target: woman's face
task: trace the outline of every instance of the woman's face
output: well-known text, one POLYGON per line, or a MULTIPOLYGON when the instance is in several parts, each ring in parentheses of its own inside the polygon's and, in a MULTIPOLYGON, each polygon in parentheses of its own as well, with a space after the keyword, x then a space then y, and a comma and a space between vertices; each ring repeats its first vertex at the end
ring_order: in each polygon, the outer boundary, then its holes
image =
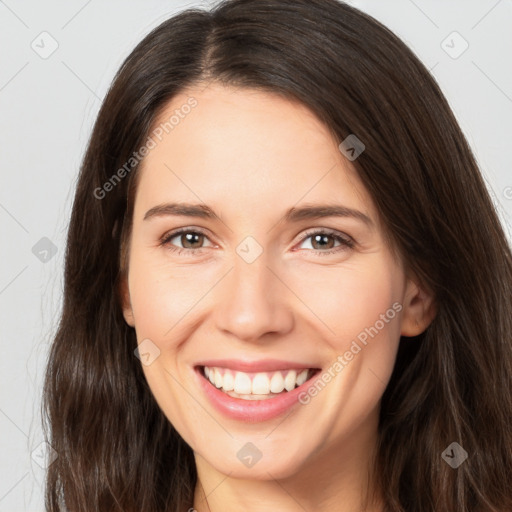
POLYGON ((167 134, 156 125, 150 150, 143 162, 135 202, 124 315, 127 322, 135 327, 143 370, 155 399, 171 423, 194 450, 199 472, 211 471, 242 478, 284 478, 350 462, 352 470, 364 464, 376 439, 379 402, 392 372, 400 335, 415 335, 424 330, 425 295, 413 282, 406 279, 402 265, 391 256, 372 200, 324 125, 305 106, 259 90, 227 88, 213 84, 203 90, 194 87, 174 98, 158 121, 164 122, 177 115, 167 134), (198 102, 193 108, 184 108, 190 95, 198 102))

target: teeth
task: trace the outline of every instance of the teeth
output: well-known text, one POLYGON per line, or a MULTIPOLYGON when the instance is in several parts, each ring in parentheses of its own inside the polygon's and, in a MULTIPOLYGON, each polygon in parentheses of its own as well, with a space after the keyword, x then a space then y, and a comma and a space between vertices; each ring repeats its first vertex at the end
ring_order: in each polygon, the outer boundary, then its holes
POLYGON ((239 394, 251 394, 251 380, 249 376, 245 373, 237 372, 235 376, 234 383, 234 391, 239 394))
POLYGON ((308 375, 308 371, 301 371, 297 376, 296 381, 298 386, 302 385, 307 379, 308 375))
POLYGON ((273 372, 262 372, 254 374, 250 374, 243 372, 229 370, 225 368, 208 367, 204 367, 204 375, 209 379, 212 384, 226 392, 230 392, 239 395, 272 395, 280 393, 285 390, 290 391, 304 383, 310 374, 310 370, 306 369, 294 370, 285 370, 273 372))
POLYGON ((272 377, 270 381, 270 391, 273 393, 279 393, 283 391, 285 387, 285 382, 281 372, 276 372, 272 377))
POLYGON ((215 372, 214 382, 216 387, 219 388, 221 388, 223 384, 223 378, 220 372, 216 369, 215 372))
POLYGON ((234 378, 231 372, 226 372, 223 377, 223 382, 222 389, 225 391, 230 391, 234 390, 234 378))
POLYGON ((285 385, 285 390, 290 391, 295 388, 297 374, 295 370, 290 370, 286 376, 284 381, 285 385))
POLYGON ((263 395, 269 394, 270 388, 270 383, 268 377, 263 373, 258 373, 254 378, 252 382, 252 394, 256 394, 263 395))

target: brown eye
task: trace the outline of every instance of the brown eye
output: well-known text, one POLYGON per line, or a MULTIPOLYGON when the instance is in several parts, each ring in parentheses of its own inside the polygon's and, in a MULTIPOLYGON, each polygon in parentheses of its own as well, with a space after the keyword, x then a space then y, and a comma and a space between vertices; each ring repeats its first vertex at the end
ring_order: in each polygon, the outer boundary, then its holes
POLYGON ((311 245, 313 248, 326 249, 331 249, 335 244, 335 240, 332 235, 322 234, 315 234, 310 237, 312 241, 311 245))
POLYGON ((355 242, 349 237, 337 232, 324 229, 306 233, 299 244, 302 245, 307 240, 311 239, 310 245, 314 253, 322 256, 340 252, 355 247, 355 242))
POLYGON ((191 232, 181 234, 179 239, 182 244, 184 248, 196 249, 200 247, 204 239, 204 235, 199 233, 191 232))
POLYGON ((204 242, 209 239, 205 234, 199 231, 190 229, 182 229, 164 235, 160 241, 160 245, 165 247, 172 251, 176 251, 180 253, 187 251, 191 253, 198 253, 204 248, 209 246, 204 246, 204 242))

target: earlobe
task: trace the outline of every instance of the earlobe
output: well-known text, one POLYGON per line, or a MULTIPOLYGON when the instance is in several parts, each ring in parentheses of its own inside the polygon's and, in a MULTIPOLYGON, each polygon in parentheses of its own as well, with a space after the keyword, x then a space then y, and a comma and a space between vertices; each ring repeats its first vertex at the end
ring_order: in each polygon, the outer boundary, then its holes
POLYGON ((123 308, 123 315, 127 324, 131 327, 135 327, 135 324, 133 314, 131 307, 126 307, 128 308, 123 308))
POLYGON ((401 336, 413 337, 423 333, 431 323, 436 314, 436 304, 432 293, 419 285, 414 280, 409 280, 405 291, 403 309, 401 332, 401 336))
POLYGON ((128 284, 126 275, 120 280, 120 293, 122 305, 123 315, 126 322, 130 327, 134 327, 135 325, 134 317, 130 299, 129 290, 128 284))

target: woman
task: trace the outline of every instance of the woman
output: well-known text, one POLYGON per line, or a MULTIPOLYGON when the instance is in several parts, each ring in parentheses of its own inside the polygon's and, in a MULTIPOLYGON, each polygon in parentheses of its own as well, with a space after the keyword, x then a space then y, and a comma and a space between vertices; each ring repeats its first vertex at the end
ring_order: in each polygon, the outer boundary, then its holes
POLYGON ((356 9, 333 0, 233 0, 220 3, 210 12, 190 9, 164 22, 143 40, 122 65, 101 108, 81 167, 69 230, 62 318, 49 358, 44 393, 49 442, 59 455, 47 472, 47 510, 95 511, 365 510, 369 512, 501 511, 512 510, 512 397, 511 251, 469 146, 437 84, 411 51, 385 27, 356 9))

